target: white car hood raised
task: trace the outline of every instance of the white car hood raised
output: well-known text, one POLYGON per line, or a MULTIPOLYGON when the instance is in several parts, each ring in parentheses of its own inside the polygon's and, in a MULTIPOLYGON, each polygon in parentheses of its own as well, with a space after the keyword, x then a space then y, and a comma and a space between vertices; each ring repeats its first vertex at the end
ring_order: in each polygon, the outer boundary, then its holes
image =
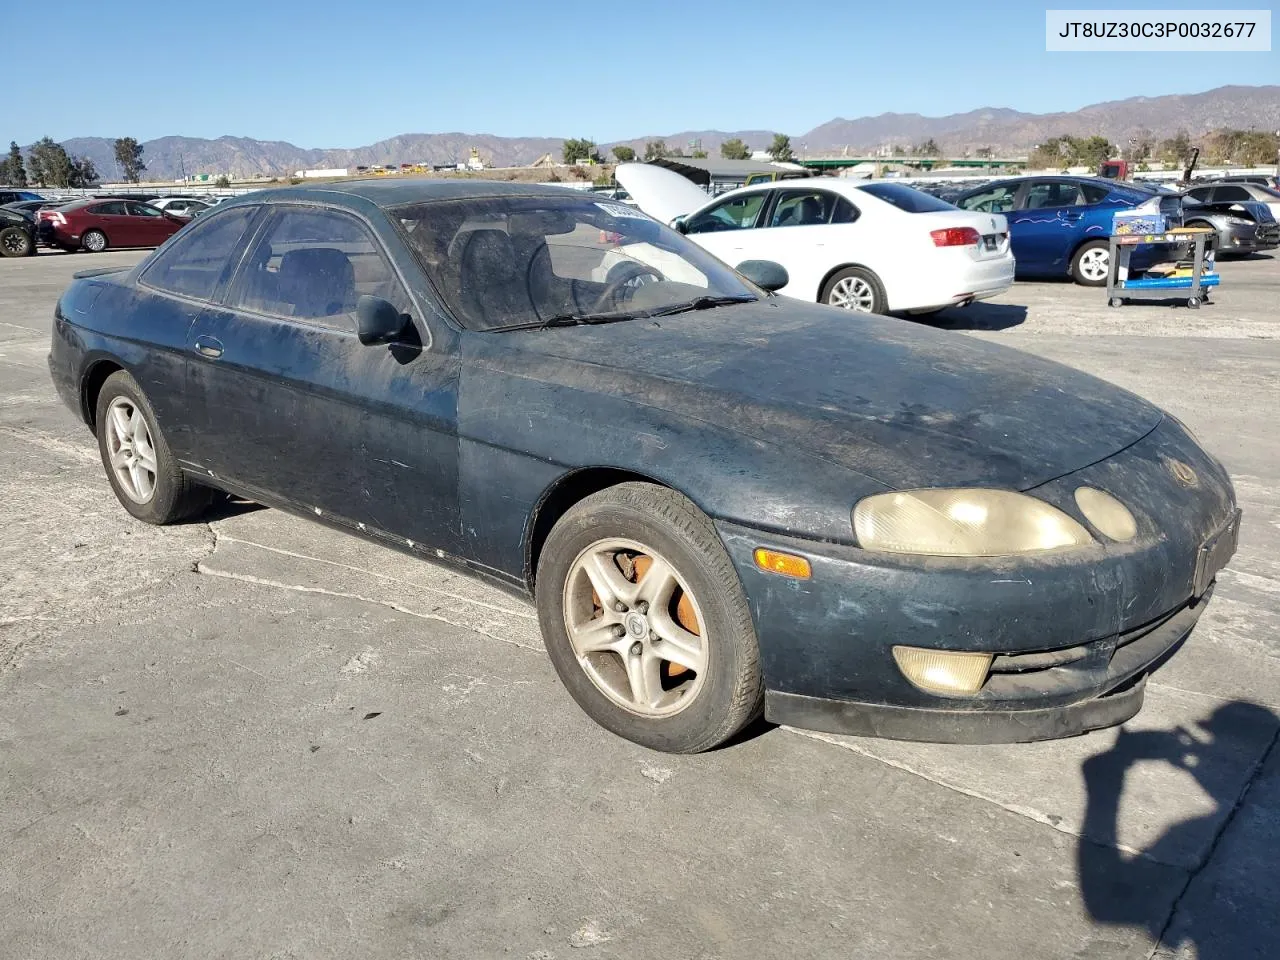
POLYGON ((631 196, 643 212, 666 224, 678 217, 689 213, 706 204, 710 198, 707 193, 687 178, 669 169, 646 163, 624 163, 615 168, 615 179, 631 196))

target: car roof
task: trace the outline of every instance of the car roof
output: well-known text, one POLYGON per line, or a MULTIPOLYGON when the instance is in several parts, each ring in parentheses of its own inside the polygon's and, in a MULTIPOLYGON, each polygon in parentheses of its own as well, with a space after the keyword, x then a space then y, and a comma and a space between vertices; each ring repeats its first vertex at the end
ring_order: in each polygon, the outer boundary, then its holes
POLYGON ((266 189, 229 199, 238 202, 283 202, 291 200, 326 200, 341 203, 344 197, 360 198, 385 208, 411 203, 441 200, 507 196, 563 197, 567 194, 589 196, 589 192, 551 185, 472 179, 408 178, 398 177, 394 179, 374 178, 266 189))

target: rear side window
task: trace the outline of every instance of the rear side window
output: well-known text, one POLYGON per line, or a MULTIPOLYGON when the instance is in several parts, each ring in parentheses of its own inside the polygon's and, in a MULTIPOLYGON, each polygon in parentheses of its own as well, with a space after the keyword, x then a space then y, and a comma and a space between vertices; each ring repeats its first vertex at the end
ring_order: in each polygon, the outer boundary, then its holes
POLYGON ((773 227, 824 225, 829 223, 853 222, 849 219, 833 219, 834 216, 847 217, 852 207, 846 200, 844 212, 839 209, 841 198, 835 194, 819 190, 781 190, 768 225, 773 227))
POLYGON ((1024 209, 1039 209, 1079 205, 1082 199, 1080 191, 1076 183, 1067 181, 1037 181, 1029 185, 1023 205, 1024 209))
POLYGON ((1080 189, 1084 197, 1084 203, 1091 205, 1100 203, 1104 201, 1110 193, 1109 189, 1096 183, 1081 183, 1080 189))
POLYGON ((861 190, 908 213, 935 212, 953 211, 957 208, 952 204, 903 184, 887 183, 872 183, 860 187, 861 190))
POLYGON ((141 277, 143 283, 161 290, 203 300, 211 299, 228 261, 238 252, 241 238, 259 207, 253 206, 232 209, 201 220, 162 251, 141 277))
POLYGON ((389 301, 403 313, 410 313, 410 301, 393 268, 367 229, 357 218, 335 210, 305 207, 285 207, 278 210, 252 250, 229 300, 231 306, 269 315, 295 318, 346 331, 354 330, 349 315, 362 295, 372 295, 389 301))

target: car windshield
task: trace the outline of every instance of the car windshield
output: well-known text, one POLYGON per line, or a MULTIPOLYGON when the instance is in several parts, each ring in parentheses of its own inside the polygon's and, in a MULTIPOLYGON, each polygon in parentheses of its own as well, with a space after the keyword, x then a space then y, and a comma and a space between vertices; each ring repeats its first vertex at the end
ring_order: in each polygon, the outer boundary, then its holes
POLYGON ((600 322, 669 313, 687 305, 691 309, 727 301, 758 299, 763 293, 686 238, 622 203, 572 194, 563 196, 506 196, 434 201, 397 207, 389 211, 401 224, 409 244, 435 287, 456 317, 469 329, 481 331, 576 322, 600 322))
POLYGON ((861 190, 902 210, 909 213, 953 211, 957 209, 953 204, 917 189, 902 184, 888 183, 871 183, 860 186, 861 190))

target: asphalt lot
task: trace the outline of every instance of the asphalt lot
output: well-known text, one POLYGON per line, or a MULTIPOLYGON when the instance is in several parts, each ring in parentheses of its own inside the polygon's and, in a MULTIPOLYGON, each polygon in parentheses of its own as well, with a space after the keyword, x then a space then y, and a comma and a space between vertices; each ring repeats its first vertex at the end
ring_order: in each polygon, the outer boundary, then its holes
POLYGON ((941 315, 932 322, 1063 361, 1135 390, 1180 416, 1230 468, 1246 513, 1240 550, 1191 642, 1150 684, 1145 710, 1122 730, 1030 746, 966 747, 903 744, 765 728, 716 753, 688 758, 652 754, 597 729, 560 688, 540 645, 532 610, 467 579, 271 510, 230 506, 208 521, 158 530, 132 521, 111 497, 91 436, 56 399, 45 369, 52 306, 74 270, 137 261, 139 252, 0 260, 0 777, 0 957, 37 958, 587 957, 770 958, 1272 958, 1280 954, 1280 475, 1280 258, 1222 264, 1224 285, 1201 311, 1145 305, 1109 310, 1102 292, 1061 284, 1020 284, 997 301, 941 315))

